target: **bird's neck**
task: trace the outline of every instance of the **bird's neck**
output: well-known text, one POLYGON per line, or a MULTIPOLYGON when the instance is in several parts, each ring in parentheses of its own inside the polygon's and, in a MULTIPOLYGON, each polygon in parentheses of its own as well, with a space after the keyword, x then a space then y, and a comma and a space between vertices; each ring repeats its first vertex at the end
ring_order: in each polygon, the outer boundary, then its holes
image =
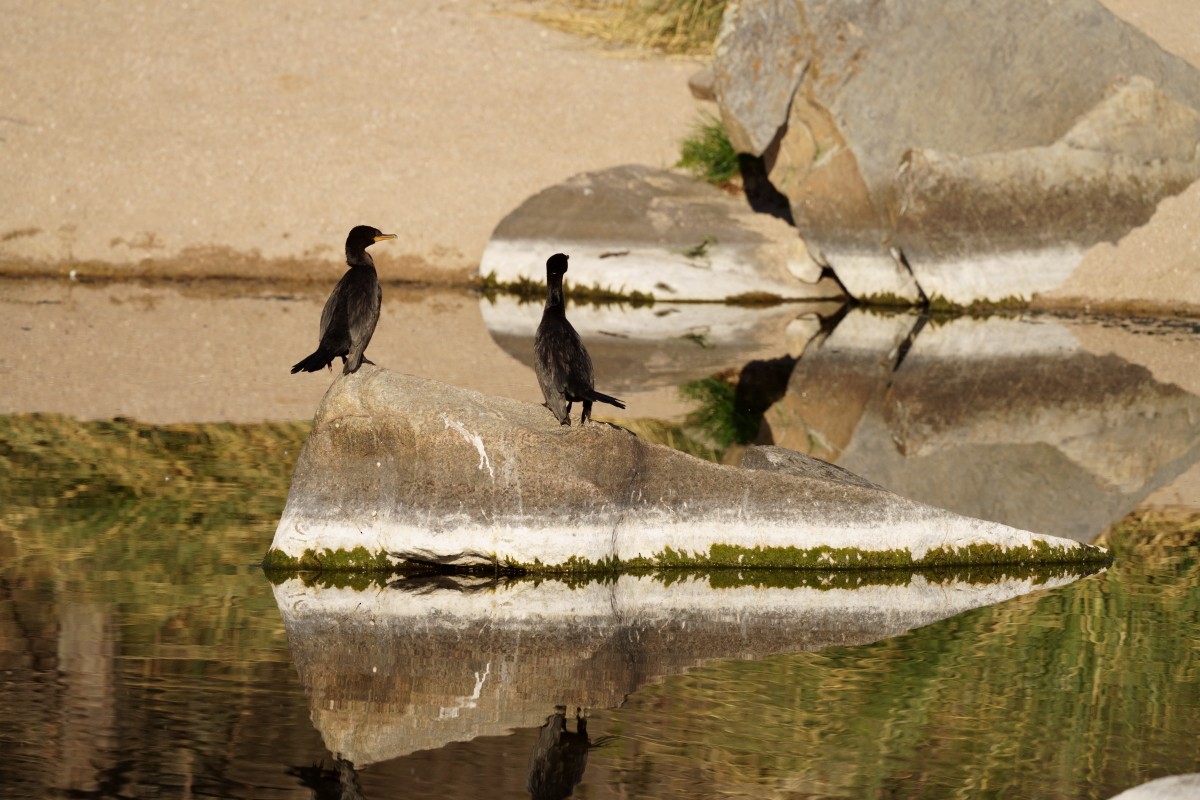
POLYGON ((370 254, 364 250, 355 252, 347 251, 346 256, 346 261, 349 267, 353 268, 358 267, 365 267, 374 268, 374 263, 370 254))
POLYGON ((564 306, 563 282, 562 276, 555 276, 551 275, 547 277, 548 292, 546 304, 546 308, 560 308, 564 306))

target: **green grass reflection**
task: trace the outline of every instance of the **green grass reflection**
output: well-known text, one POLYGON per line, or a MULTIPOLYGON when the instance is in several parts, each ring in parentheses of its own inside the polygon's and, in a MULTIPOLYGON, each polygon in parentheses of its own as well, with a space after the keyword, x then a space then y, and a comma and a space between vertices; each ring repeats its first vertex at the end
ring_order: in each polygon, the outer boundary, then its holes
POLYGON ((1049 592, 1025 596, 866 646, 722 663, 645 688, 611 718, 621 743, 593 757, 622 779, 634 781, 645 796, 677 796, 688 785, 723 786, 723 796, 1053 798, 1103 798, 1161 775, 1195 772, 1200 766, 1194 743, 1200 735, 1200 566, 1200 525, 1134 516, 1108 536, 1118 560, 1110 571, 1049 592))

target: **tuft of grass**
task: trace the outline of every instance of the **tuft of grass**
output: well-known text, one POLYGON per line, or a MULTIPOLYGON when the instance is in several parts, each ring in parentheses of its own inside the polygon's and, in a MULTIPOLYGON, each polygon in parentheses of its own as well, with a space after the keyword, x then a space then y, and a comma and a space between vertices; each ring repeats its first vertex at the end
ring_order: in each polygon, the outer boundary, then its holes
POLYGON ((713 114, 705 112, 700 115, 691 132, 681 143, 681 157, 675 166, 689 171, 696 177, 719 187, 727 187, 740 173, 738 156, 731 143, 720 119, 713 114))
POLYGON ((731 446, 751 443, 757 438, 763 414, 750 408, 738 397, 737 376, 727 379, 720 375, 716 375, 686 384, 680 388, 680 394, 684 399, 698 403, 698 407, 686 417, 685 430, 689 429, 710 442, 719 455, 731 446))
POLYGON ((684 249, 682 252, 686 258, 695 260, 700 259, 707 259, 711 246, 718 243, 717 237, 710 235, 705 235, 701 241, 694 246, 684 249))
POLYGON ((767 307, 782 304, 784 301, 782 297, 773 293, 762 291, 751 291, 732 296, 725 298, 725 304, 730 305, 746 307, 767 307))
MULTIPOLYGON (((614 305, 637 307, 653 306, 656 300, 653 294, 633 290, 617 289, 596 284, 590 286, 574 285, 564 281, 564 294, 567 305, 591 305, 595 307, 614 305)), ((500 281, 493 272, 475 279, 474 288, 492 303, 497 295, 503 294, 516 297, 521 304, 529 302, 544 302, 546 295, 546 283, 522 276, 511 282, 500 281)))
POLYGON ((671 55, 710 55, 722 21, 726 0, 561 0, 548 8, 534 14, 534 18, 547 25, 573 34, 593 37, 614 45, 622 45, 654 50, 671 55))

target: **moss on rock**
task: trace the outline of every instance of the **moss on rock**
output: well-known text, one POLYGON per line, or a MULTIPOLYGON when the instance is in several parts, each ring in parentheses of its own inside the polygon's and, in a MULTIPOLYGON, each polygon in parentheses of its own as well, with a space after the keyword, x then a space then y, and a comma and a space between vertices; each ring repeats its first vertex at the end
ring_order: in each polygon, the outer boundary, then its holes
POLYGON ((273 548, 268 551, 262 563, 262 567, 268 574, 275 573, 288 574, 300 571, 357 572, 374 572, 395 571, 396 565, 386 552, 372 553, 362 546, 349 551, 326 549, 319 551, 307 550, 299 556, 291 556, 278 549, 273 548))
MULTIPOLYGON (((908 549, 874 550, 820 546, 812 548, 786 547, 747 547, 735 545, 713 544, 707 553, 688 553, 667 548, 649 557, 641 556, 627 559, 607 558, 596 561, 574 557, 561 564, 500 562, 489 565, 447 569, 454 571, 543 574, 577 574, 608 575, 636 571, 749 569, 756 570, 881 570, 1079 564, 1109 564, 1113 558, 1105 550, 1084 544, 1062 549, 1041 541, 1034 541, 1030 546, 1010 547, 981 543, 958 548, 934 548, 915 559, 908 549)), ((407 565, 395 561, 385 553, 372 554, 361 546, 349 552, 341 550, 307 551, 297 558, 273 549, 267 553, 262 566, 269 573, 292 573, 304 571, 374 573, 404 571, 407 565)), ((407 569, 430 569, 428 564, 408 564, 407 569)))

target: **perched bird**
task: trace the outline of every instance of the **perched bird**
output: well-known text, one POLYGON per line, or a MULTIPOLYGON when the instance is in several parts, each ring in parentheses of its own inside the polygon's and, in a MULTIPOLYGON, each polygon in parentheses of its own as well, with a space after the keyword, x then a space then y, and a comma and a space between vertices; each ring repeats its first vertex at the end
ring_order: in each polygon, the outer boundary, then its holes
POLYGON ((577 332, 566 318, 563 291, 563 279, 568 267, 568 255, 557 253, 547 260, 547 278, 548 294, 541 321, 534 338, 534 368, 545 399, 545 406, 551 410, 562 425, 571 425, 569 416, 572 402, 581 402, 583 406, 580 421, 584 425, 590 418, 593 401, 607 403, 622 409, 626 407, 622 401, 594 390, 594 374, 591 359, 577 332))
POLYGON ((362 356, 371 339, 380 315, 382 293, 372 257, 366 252, 366 248, 376 242, 396 238, 396 234, 383 234, 376 228, 359 225, 350 231, 345 244, 346 260, 349 267, 325 303, 321 318, 318 350, 290 368, 293 374, 299 371, 314 372, 330 366, 334 358, 341 357, 344 365, 343 374, 356 372, 364 360, 373 363, 362 356))

